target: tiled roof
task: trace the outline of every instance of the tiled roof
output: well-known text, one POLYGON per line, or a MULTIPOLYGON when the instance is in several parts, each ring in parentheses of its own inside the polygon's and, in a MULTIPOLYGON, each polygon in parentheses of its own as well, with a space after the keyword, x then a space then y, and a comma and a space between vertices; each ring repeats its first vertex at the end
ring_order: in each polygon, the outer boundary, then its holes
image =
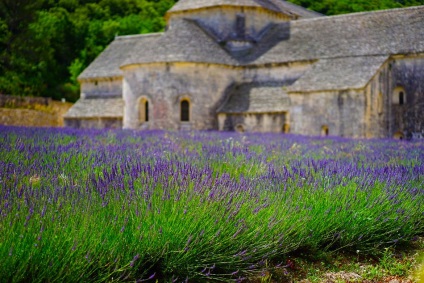
POLYGON ((270 63, 280 63, 346 57, 407 54, 424 52, 424 6, 410 8, 361 13, 292 21, 287 24, 275 25, 276 39, 280 33, 283 39, 277 43, 271 40, 268 43, 264 41, 259 42, 261 50, 267 51, 259 57, 249 60, 233 57, 225 51, 219 43, 197 24, 190 20, 183 20, 175 21, 168 31, 159 37, 155 36, 153 42, 142 37, 134 39, 137 43, 124 65, 128 64, 158 62, 198 62, 222 64, 237 66, 252 65, 258 65, 270 63), (270 45, 268 49, 266 44, 270 45))
POLYGON ((306 9, 300 6, 294 4, 287 1, 281 0, 267 0, 272 3, 276 6, 282 11, 291 13, 296 15, 303 19, 320 17, 325 16, 317 12, 306 9))
POLYGON ((281 42, 253 63, 257 64, 310 60, 324 58, 333 58, 359 56, 405 54, 424 52, 424 5, 410 8, 361 13, 294 21, 290 22, 290 39, 281 42))
MULTIPOLYGON (((118 37, 111 44, 78 78, 83 79, 122 76, 122 71, 118 68, 125 65, 161 62, 190 62, 220 64, 234 66, 259 65, 271 63, 283 63, 301 61, 320 60, 316 68, 329 71, 322 75, 331 76, 333 70, 338 70, 331 65, 336 61, 324 61, 328 59, 377 56, 388 56, 398 54, 424 53, 424 6, 410 8, 361 13, 292 21, 285 24, 276 25, 270 33, 274 39, 280 37, 279 41, 264 39, 255 44, 258 46, 253 49, 256 53, 245 58, 237 57, 225 50, 219 41, 194 20, 176 20, 164 34, 159 34, 118 37)), ((353 75, 359 67, 354 59, 339 59, 341 64, 353 64, 354 68, 344 68, 345 77, 356 76, 369 77, 362 72, 353 75)), ((317 79, 310 74, 293 87, 299 87, 303 81, 312 81, 317 79)), ((186 1, 180 1, 175 5, 185 5, 186 1)), ((277 3, 281 0, 268 0, 277 3)))
POLYGON ((64 118, 92 118, 97 117, 112 118, 116 118, 123 117, 124 103, 123 99, 119 98, 112 99, 79 99, 64 116, 64 118))
POLYGON ((289 110, 290 105, 290 101, 286 91, 284 90, 282 86, 270 86, 254 84, 245 84, 236 88, 233 93, 230 94, 227 102, 216 112, 221 113, 261 113, 284 112, 289 110))
POLYGON ((131 52, 141 51, 136 49, 133 51, 135 44, 141 41, 146 45, 154 40, 162 34, 159 33, 157 34, 138 35, 130 36, 124 36, 116 37, 114 41, 79 75, 79 80, 96 78, 119 77, 123 76, 120 68, 121 65, 125 60, 131 52))
POLYGON ((187 20, 181 20, 175 22, 164 34, 156 39, 153 44, 145 44, 144 40, 140 40, 131 54, 122 65, 161 62, 199 62, 232 65, 239 63, 234 59, 212 38, 193 21, 187 20))
POLYGON ((359 89, 364 88, 388 58, 388 56, 368 56, 364 57, 354 57, 330 59, 323 59, 316 63, 312 68, 291 86, 287 88, 289 92, 306 92, 330 90, 336 90, 359 89))

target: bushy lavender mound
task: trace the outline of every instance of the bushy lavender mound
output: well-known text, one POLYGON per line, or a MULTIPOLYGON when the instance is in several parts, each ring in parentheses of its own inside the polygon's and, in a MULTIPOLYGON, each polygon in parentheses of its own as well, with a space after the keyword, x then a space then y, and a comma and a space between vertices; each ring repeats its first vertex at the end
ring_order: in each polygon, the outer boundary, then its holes
POLYGON ((172 282, 212 280, 227 281, 240 281, 267 268, 269 262, 284 262, 288 255, 300 249, 312 252, 324 249, 341 249, 370 253, 384 246, 407 243, 424 232, 424 143, 387 140, 353 140, 338 138, 315 138, 277 134, 244 134, 209 132, 122 131, 55 129, 0 127, 0 282, 106 282, 120 281, 172 282))

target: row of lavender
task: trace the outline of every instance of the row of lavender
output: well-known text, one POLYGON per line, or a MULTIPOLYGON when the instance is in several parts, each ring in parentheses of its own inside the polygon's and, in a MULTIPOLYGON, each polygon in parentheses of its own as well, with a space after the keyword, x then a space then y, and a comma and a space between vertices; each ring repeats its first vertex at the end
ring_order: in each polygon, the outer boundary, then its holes
POLYGON ((253 274, 260 274, 273 262, 274 268, 285 262, 287 256, 299 249, 313 251, 319 249, 350 249, 365 254, 384 246, 405 243, 424 233, 424 144, 383 140, 351 140, 336 138, 325 139, 267 134, 244 135, 212 132, 173 132, 153 131, 147 132, 56 129, 36 129, 0 127, 0 281, 11 282, 42 281, 102 281, 158 280, 179 282, 195 280, 242 281, 253 274))

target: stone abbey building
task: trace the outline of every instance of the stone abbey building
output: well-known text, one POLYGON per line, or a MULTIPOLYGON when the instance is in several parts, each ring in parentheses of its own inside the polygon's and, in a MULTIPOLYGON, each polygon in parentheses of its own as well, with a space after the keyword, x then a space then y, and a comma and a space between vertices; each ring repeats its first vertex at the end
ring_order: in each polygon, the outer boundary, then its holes
POLYGON ((424 6, 327 17, 282 0, 180 0, 166 13, 167 29, 162 33, 117 37, 80 76, 81 98, 65 116, 65 125, 72 127, 121 128, 128 129, 213 130, 259 132, 279 132, 309 135, 332 135, 357 138, 388 137, 403 137, 407 135, 420 135, 424 130, 424 6))

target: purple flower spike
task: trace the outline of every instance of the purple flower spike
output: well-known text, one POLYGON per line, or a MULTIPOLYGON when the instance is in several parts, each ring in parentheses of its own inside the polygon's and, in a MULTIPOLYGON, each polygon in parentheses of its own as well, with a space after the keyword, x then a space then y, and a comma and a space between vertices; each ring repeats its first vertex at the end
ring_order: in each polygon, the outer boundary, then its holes
POLYGON ((135 261, 139 259, 140 257, 140 256, 138 253, 135 257, 134 255, 133 261, 135 261))

